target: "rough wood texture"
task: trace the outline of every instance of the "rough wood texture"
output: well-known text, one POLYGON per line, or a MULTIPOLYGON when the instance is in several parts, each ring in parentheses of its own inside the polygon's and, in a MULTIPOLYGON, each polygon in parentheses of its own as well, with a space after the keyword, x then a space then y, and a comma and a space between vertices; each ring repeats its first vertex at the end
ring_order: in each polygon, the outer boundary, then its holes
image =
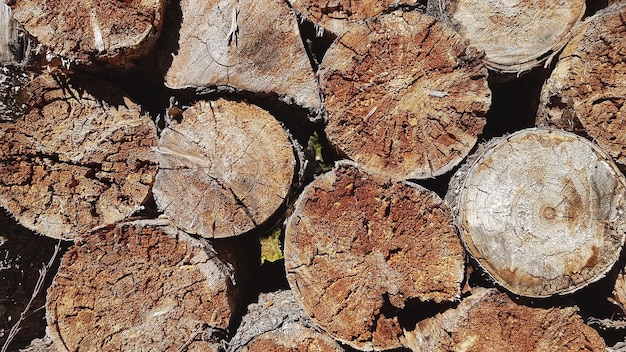
POLYGON ((231 237, 247 232, 266 222, 283 203, 290 190, 297 166, 292 144, 281 124, 268 112, 246 102, 221 100, 207 102, 201 101, 183 112, 181 122, 173 121, 162 133, 158 148, 160 166, 153 191, 158 206, 175 224, 189 233, 211 238, 231 237))
POLYGON ((626 102, 626 63, 623 58, 626 54, 626 2, 600 11, 583 23, 563 52, 549 80, 545 83, 541 93, 541 101, 537 117, 537 125, 549 125, 585 134, 596 142, 622 167, 626 167, 626 102))
POLYGON ((304 48, 296 20, 296 16, 284 1, 278 0, 182 0, 181 5, 183 16, 180 32, 179 47, 165 78, 165 84, 171 88, 178 89, 190 87, 227 86, 256 93, 278 94, 281 99, 289 103, 295 103, 314 112, 321 108, 319 89, 312 67, 304 48))
POLYGON ((285 352, 297 352, 301 351, 318 352, 339 352, 344 351, 338 343, 314 324, 299 306, 292 291, 287 290, 259 294, 258 302, 250 305, 247 314, 243 317, 235 335, 229 344, 227 351, 232 352, 238 351, 245 352, 264 352, 268 351, 285 352))
POLYGON ((238 285, 232 265, 222 260, 208 243, 194 239, 163 220, 141 220, 103 228, 86 237, 86 242, 74 246, 65 254, 58 273, 48 292, 46 311, 48 326, 47 332, 59 351, 89 350, 94 351, 138 351, 147 350, 170 351, 218 351, 218 345, 230 323, 238 302, 238 285))
POLYGON ((393 179, 424 178, 440 175, 450 170, 463 159, 474 145, 486 122, 484 116, 490 105, 491 97, 487 82, 487 71, 482 64, 481 55, 471 48, 452 30, 429 16, 416 12, 396 12, 378 18, 367 24, 357 25, 336 40, 328 50, 320 67, 320 82, 325 102, 328 123, 325 130, 329 140, 339 151, 358 163, 370 173, 383 173, 393 179))
POLYGON ((493 289, 475 288, 472 295, 464 299, 458 307, 418 323, 414 331, 406 333, 407 345, 415 352, 460 351, 469 352, 532 351, 540 352, 557 351, 605 351, 605 343, 595 330, 585 324, 577 313, 578 308, 570 306, 546 308, 526 306, 514 302, 508 296, 493 289))
POLYGON ((428 2, 428 13, 452 24, 459 33, 478 49, 485 52, 485 64, 494 71, 505 73, 518 73, 529 70, 550 59, 563 48, 571 36, 570 32, 585 14, 585 0, 577 0, 554 2, 547 2, 539 0, 478 1, 466 0, 434 0, 428 2))
POLYGON ((96 1, 92 0, 79 1, 65 0, 11 0, 15 19, 52 54, 83 64, 90 64, 94 58, 123 66, 131 59, 146 55, 150 51, 159 35, 163 22, 163 17, 167 1, 163 0, 96 1))
POLYGON ((310 21, 316 25, 321 27, 335 34, 342 34, 347 31, 350 27, 363 20, 375 17, 387 10, 401 6, 416 6, 421 2, 418 0, 363 0, 354 2, 347 0, 337 0, 333 1, 321 0, 289 0, 292 7, 310 21))
POLYGON ((47 236, 64 239, 75 239, 97 226, 117 222, 141 208, 149 194, 156 170, 156 154, 150 149, 157 144, 156 128, 150 118, 142 113, 140 107, 124 96, 119 89, 109 84, 84 77, 75 76, 68 82, 63 82, 66 76, 45 74, 34 79, 27 90, 31 97, 28 113, 14 120, 0 123, 0 190, 0 206, 4 207, 24 226, 47 236))
POLYGON ((603 277, 618 258, 626 233, 626 215, 623 210, 626 202, 626 180, 612 161, 600 148, 583 138, 561 130, 539 129, 525 129, 504 138, 496 138, 480 149, 454 177, 446 198, 452 206, 455 221, 465 245, 480 265, 500 284, 516 294, 532 297, 546 297, 555 294, 572 292, 603 277))
POLYGON ((341 162, 331 171, 322 175, 307 186, 297 201, 294 212, 286 222, 285 239, 285 263, 288 281, 305 311, 317 323, 335 338, 361 350, 381 350, 401 347, 400 337, 403 333, 396 314, 411 300, 442 302, 458 299, 464 272, 463 248, 453 226, 449 210, 437 195, 415 184, 404 182, 378 181, 359 170, 350 163, 341 162))
POLYGON ((18 38, 15 21, 12 16, 12 12, 10 7, 4 3, 0 3, 0 64, 12 63, 15 59, 14 50, 13 46, 18 42, 18 38))
POLYGON ((58 350, 54 347, 54 343, 50 337, 46 335, 42 338, 38 339, 34 339, 26 348, 18 350, 21 352, 58 352, 58 350))

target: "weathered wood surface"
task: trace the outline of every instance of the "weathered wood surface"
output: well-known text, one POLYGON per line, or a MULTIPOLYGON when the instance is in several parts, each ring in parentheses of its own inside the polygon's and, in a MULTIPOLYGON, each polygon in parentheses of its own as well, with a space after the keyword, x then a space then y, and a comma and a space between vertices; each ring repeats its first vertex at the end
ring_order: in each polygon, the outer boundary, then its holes
POLYGON ((165 77, 165 84, 171 88, 178 89, 191 87, 226 86, 241 90, 264 94, 276 94, 284 101, 297 104, 316 113, 321 109, 321 101, 318 84, 300 36, 295 13, 290 9, 285 1, 277 0, 239 0, 235 1, 223 0, 181 0, 183 18, 179 34, 179 46, 165 77))
POLYGON ((622 168, 626 168, 626 134, 624 130, 626 126, 626 63, 623 59, 626 55, 626 3, 622 2, 599 12, 589 18, 578 28, 574 37, 563 51, 555 68, 550 77, 543 86, 536 124, 553 126, 586 135, 600 145, 622 168))
POLYGON ((14 47, 18 40, 18 35, 15 21, 13 18, 11 8, 5 3, 1 3, 0 6, 0 64, 5 64, 13 62, 15 60, 14 47))
POLYGON ((138 0, 122 1, 99 1, 87 0, 83 1, 51 0, 42 1, 30 0, 11 0, 15 19, 52 54, 82 64, 91 65, 95 58, 119 66, 125 66, 132 59, 147 55, 154 45, 160 34, 167 1, 163 0, 145 1, 138 0))
POLYGON ((173 120, 161 135, 158 147, 159 169, 153 191, 158 207, 179 227, 190 233, 210 238, 220 238, 240 235, 264 224, 280 208, 290 191, 298 167, 293 146, 287 133, 276 119, 266 111, 246 102, 238 102, 221 99, 216 101, 199 102, 184 111, 180 122, 173 120))
POLYGON ((46 311, 48 326, 47 332, 59 351, 91 350, 96 351, 150 350, 167 351, 217 351, 239 303, 241 282, 237 281, 233 265, 221 259, 211 245, 188 236, 165 220, 140 220, 103 228, 86 237, 85 241, 70 248, 63 258, 58 274, 48 292, 46 311))
POLYGON ((337 35, 342 34, 357 23, 377 16, 381 14, 385 11, 402 6, 417 6, 421 2, 417 0, 365 0, 352 2, 347 0, 325 1, 327 0, 289 0, 289 2, 294 9, 312 23, 337 35))
POLYGON ((245 352, 264 352, 268 351, 285 352, 291 351, 340 352, 345 350, 337 342, 324 332, 306 315, 297 302, 295 296, 291 290, 284 290, 260 294, 257 302, 248 306, 248 312, 244 315, 235 335, 229 343, 227 351, 232 352, 238 351, 245 352))
POLYGON ((472 295, 463 299, 458 307, 419 322, 414 330, 406 333, 407 346, 414 352, 459 351, 474 352, 527 351, 545 352, 543 351, 605 351, 606 347, 604 341, 595 330, 585 324, 577 313, 578 309, 572 306, 556 307, 534 307, 516 303, 508 296, 494 289, 474 288, 472 295))
POLYGON ((328 50, 320 67, 320 81, 328 122, 325 130, 329 140, 342 154, 357 162, 370 173, 382 173, 393 179, 428 178, 448 172, 463 159, 474 145, 486 122, 484 116, 490 106, 491 94, 487 84, 487 69, 482 65, 481 55, 470 47, 452 30, 429 16, 416 12, 397 11, 380 17, 367 24, 357 25, 336 40, 328 50))
POLYGON ((452 206, 454 218, 465 246, 483 269, 501 285, 516 294, 532 297, 543 297, 572 292, 602 278, 618 259, 626 234, 626 215, 623 211, 626 200, 626 180, 609 156, 596 145, 577 135, 556 129, 526 129, 502 138, 496 138, 483 146, 453 178, 446 199, 452 206))
POLYGON ((571 36, 571 32, 585 13, 585 0, 577 0, 554 2, 547 2, 539 0, 525 1, 514 0, 504 1, 440 0, 430 0, 427 12, 453 25, 455 29, 477 49, 485 52, 485 64, 494 71, 504 73, 520 73, 538 66, 550 59, 563 48, 571 36))
POLYGON ((77 75, 70 78, 60 74, 43 74, 32 81, 25 89, 29 97, 27 114, 0 123, 0 205, 6 209, 24 226, 46 236, 64 239, 75 239, 97 226, 120 221, 140 209, 147 198, 156 173, 156 155, 152 149, 157 143, 156 129, 153 121, 141 111, 140 107, 125 96, 117 87, 104 82, 77 75))
POLYGON ((452 222, 449 210, 436 194, 412 183, 380 181, 359 170, 353 164, 341 162, 331 171, 320 176, 306 187, 298 199, 293 213, 286 223, 285 238, 285 266, 289 283, 304 310, 318 324, 335 338, 361 350, 382 350, 400 347, 402 331, 397 315, 409 300, 444 302, 459 299, 464 272, 464 252, 452 222))

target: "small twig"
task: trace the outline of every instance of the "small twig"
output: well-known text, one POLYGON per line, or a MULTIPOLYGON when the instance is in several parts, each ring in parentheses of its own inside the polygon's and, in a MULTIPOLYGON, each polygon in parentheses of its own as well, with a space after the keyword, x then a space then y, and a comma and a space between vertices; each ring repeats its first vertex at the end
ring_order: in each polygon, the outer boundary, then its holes
MULTIPOLYGON (((35 299, 43 287, 48 271, 53 265, 60 250, 60 239, 55 246, 54 252, 51 258, 47 264, 43 264, 42 268, 39 271, 39 276, 30 299, 23 311, 21 313, 19 318, 13 326, 9 332, 7 338, 4 343, 0 352, 6 352, 8 348, 12 341, 19 332, 21 324, 26 317, 30 315, 30 308, 35 299)), ((34 311, 40 310, 39 308, 34 311)))

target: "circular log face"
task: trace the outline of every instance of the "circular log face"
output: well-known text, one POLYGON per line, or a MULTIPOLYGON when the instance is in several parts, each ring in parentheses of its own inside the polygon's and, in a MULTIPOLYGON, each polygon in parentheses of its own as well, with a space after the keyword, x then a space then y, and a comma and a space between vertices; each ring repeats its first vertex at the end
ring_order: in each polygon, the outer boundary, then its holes
POLYGON ((95 56, 101 59, 113 59, 121 56, 121 59, 130 59, 147 53, 158 37, 162 26, 166 2, 162 0, 147 1, 139 0, 111 1, 99 1, 87 0, 83 1, 51 0, 42 1, 24 0, 15 0, 13 6, 14 16, 24 27, 40 43, 57 55, 84 63, 89 63, 91 57, 95 56))
POLYGON ((357 22, 380 15, 384 11, 392 7, 403 5, 415 6, 419 2, 416 0, 363 0, 359 1, 339 0, 332 1, 322 0, 289 0, 294 9, 305 16, 310 21, 336 34, 342 34, 352 25, 357 22))
MULTIPOLYGON (((491 1, 453 0, 443 16, 450 18, 458 25, 458 30, 463 37, 470 41, 471 45, 485 52, 485 64, 496 71, 506 73, 515 73, 529 70, 539 65, 556 52, 562 49, 570 37, 570 32, 583 16, 586 8, 584 0, 578 0, 547 2, 540 0, 513 0, 491 1)), ((451 2, 447 0, 436 0, 440 3, 451 2)))
POLYGON ((60 351, 90 350, 95 351, 178 351, 183 345, 192 351, 195 344, 204 345, 204 341, 191 342, 195 336, 210 328, 223 331, 228 328, 232 314, 235 291, 230 278, 233 274, 225 263, 218 259, 211 249, 163 221, 137 221, 99 230, 90 236, 85 243, 73 246, 64 256, 59 270, 48 292, 46 308, 49 334, 60 351))
POLYGON ((319 177, 308 186, 298 200, 293 214, 286 223, 285 247, 285 262, 288 281, 304 309, 320 326, 337 339, 361 350, 382 350, 400 347, 399 337, 403 334, 396 315, 409 299, 438 302, 456 300, 460 294, 460 286, 464 273, 464 262, 462 245, 456 234, 448 209, 437 195, 414 184, 403 182, 390 183, 377 181, 350 164, 340 163, 335 169, 319 177))
POLYGON ((533 297, 545 297, 559 293, 569 293, 601 278, 616 261, 624 241, 626 230, 624 208, 626 200, 626 180, 608 156, 596 146, 583 138, 560 130, 528 129, 489 143, 468 166, 468 170, 461 170, 455 178, 460 179, 458 185, 451 185, 449 196, 455 202, 454 211, 461 236, 468 249, 484 269, 504 287, 517 294, 533 297))
POLYGON ((296 160, 288 135, 277 120, 266 111, 244 102, 234 102, 221 99, 213 102, 200 102, 185 111, 181 123, 174 122, 163 131, 159 144, 159 169, 153 191, 158 207, 179 227, 187 232, 210 238, 235 236, 248 231, 265 222, 282 204, 290 189, 295 174, 296 160))
POLYGON ((349 158, 357 162, 370 173, 384 173, 392 179, 425 178, 443 174, 460 162, 474 145, 485 124, 484 115, 490 106, 491 96, 487 84, 487 71, 482 64, 481 56, 467 45, 456 33, 431 17, 417 12, 397 12, 380 17, 368 24, 357 25, 335 41, 328 50, 320 68, 320 77, 328 121, 326 132, 331 143, 349 158))
POLYGON ((538 124, 546 124, 570 130, 581 128, 585 134, 594 139, 622 167, 626 167, 626 81, 626 19, 626 4, 622 3, 597 13, 580 26, 577 33, 564 50, 550 78, 543 87, 537 120, 538 124))
POLYGON ((14 121, 0 122, 0 205, 7 209, 22 225, 47 236, 64 239, 74 239, 96 226, 114 223, 130 215, 142 205, 148 196, 156 171, 156 154, 150 149, 157 144, 156 128, 150 118, 141 114, 141 108, 123 96, 120 90, 108 84, 74 76, 69 84, 59 84, 58 79, 46 74, 36 78, 26 90, 32 96, 28 112, 14 121))

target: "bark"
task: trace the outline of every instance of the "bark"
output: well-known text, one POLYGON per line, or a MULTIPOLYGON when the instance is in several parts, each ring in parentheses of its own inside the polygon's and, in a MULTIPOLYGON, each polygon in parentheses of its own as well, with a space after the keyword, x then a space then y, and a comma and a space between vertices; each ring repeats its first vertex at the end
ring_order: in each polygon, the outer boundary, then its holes
POLYGON ((345 0, 338 0, 330 2, 323 0, 289 0, 290 4, 295 10, 317 26, 330 31, 336 35, 342 34, 356 24, 364 20, 373 18, 381 14, 385 11, 402 6, 416 6, 420 4, 420 0, 368 0, 353 2, 345 0))
POLYGON ((117 88, 109 84, 80 76, 67 77, 53 74, 42 75, 33 80, 26 89, 30 97, 28 113, 14 120, 0 123, 0 162, 2 166, 0 174, 0 205, 6 209, 23 225, 46 236, 63 239, 76 239, 94 227, 122 220, 141 208, 149 194, 156 170, 156 154, 150 149, 157 144, 156 129, 150 118, 142 113, 141 108, 129 99, 117 88))
POLYGON ((136 0, 124 1, 95 1, 49 0, 45 1, 29 0, 13 0, 11 5, 13 9, 15 19, 52 54, 77 63, 91 65, 95 59, 105 61, 118 66, 129 64, 131 59, 139 58, 148 54, 158 38, 163 24, 163 18, 167 0, 145 1, 136 0))
POLYGON ((491 96, 487 83, 487 71, 482 64, 481 55, 471 48, 453 31, 431 17, 417 12, 396 12, 378 18, 367 24, 357 25, 336 40, 328 50, 320 67, 320 80, 328 122, 325 130, 329 140, 342 154, 357 162, 370 173, 381 173, 393 179, 428 178, 448 172, 463 159, 474 145, 486 122, 484 116, 490 106, 491 96))
POLYGON ((586 20, 577 30, 575 36, 564 50, 551 76, 543 86, 536 124, 553 126, 586 135, 600 145, 622 168, 626 167, 626 135, 623 131, 626 124, 626 63, 623 59, 626 54, 626 3, 621 3, 602 10, 586 20))
POLYGON ((283 204, 290 190, 296 174, 297 163, 292 144, 287 133, 278 121, 266 111, 245 102, 237 102, 222 99, 215 101, 198 103, 183 112, 181 122, 173 121, 162 133, 158 148, 160 170, 157 175, 153 191, 158 207, 179 227, 190 233, 210 238, 219 238, 235 236, 248 232, 266 223, 283 204))
POLYGON ((48 326, 47 332, 59 351, 100 350, 217 351, 239 303, 241 283, 237 279, 233 264, 223 261, 210 243, 197 240, 182 232, 165 220, 140 220, 102 228, 89 235, 84 243, 73 246, 64 256, 58 273, 48 292, 46 311, 48 326))
POLYGON ((458 32, 474 46, 485 53, 484 61, 488 68, 501 73, 520 73, 539 66, 551 58, 563 48, 571 36, 571 32, 585 13, 585 0, 576 0, 561 2, 547 2, 539 0, 525 1, 490 1, 452 0, 434 0, 428 2, 428 12, 444 21, 453 25, 458 32))
POLYGON ((299 351, 340 352, 344 349, 327 334, 320 329, 300 308, 292 291, 286 290, 267 293, 263 293, 258 297, 258 302, 250 305, 247 313, 243 318, 237 332, 229 344, 228 352, 240 351, 253 352, 277 351, 284 352, 291 351, 295 352, 299 351))
POLYGON ((502 286, 516 294, 532 297, 546 297, 556 294, 570 293, 602 278, 617 260, 626 234, 626 215, 622 210, 626 201, 626 180, 608 156, 599 147, 583 138, 561 130, 539 129, 526 129, 503 138, 496 138, 482 147, 453 178, 446 198, 452 206, 454 218, 465 246, 484 270, 502 286))
POLYGON ((361 350, 381 350, 401 347, 402 329, 397 317, 407 303, 418 301, 449 302, 459 298, 464 272, 464 253, 447 208, 436 194, 410 182, 392 182, 376 179, 361 171, 354 164, 341 162, 331 171, 322 175, 308 185, 298 199, 293 213, 286 223, 285 238, 285 266, 289 283, 304 310, 317 323, 335 338, 361 350))
POLYGON ((406 333, 407 345, 415 352, 461 351, 474 352, 519 351, 605 351, 605 343, 595 330, 585 324, 577 313, 578 309, 574 306, 544 308, 528 306, 517 303, 495 289, 475 288, 472 295, 464 299, 457 308, 449 310, 434 317, 419 322, 414 330, 406 333))
POLYGON ((183 17, 180 31, 179 47, 165 77, 165 84, 171 88, 178 89, 191 87, 226 86, 255 93, 276 94, 284 101, 297 104, 316 113, 321 107, 319 88, 312 67, 303 45, 295 15, 285 2, 280 0, 205 0, 201 1, 181 0, 181 6, 183 17))

